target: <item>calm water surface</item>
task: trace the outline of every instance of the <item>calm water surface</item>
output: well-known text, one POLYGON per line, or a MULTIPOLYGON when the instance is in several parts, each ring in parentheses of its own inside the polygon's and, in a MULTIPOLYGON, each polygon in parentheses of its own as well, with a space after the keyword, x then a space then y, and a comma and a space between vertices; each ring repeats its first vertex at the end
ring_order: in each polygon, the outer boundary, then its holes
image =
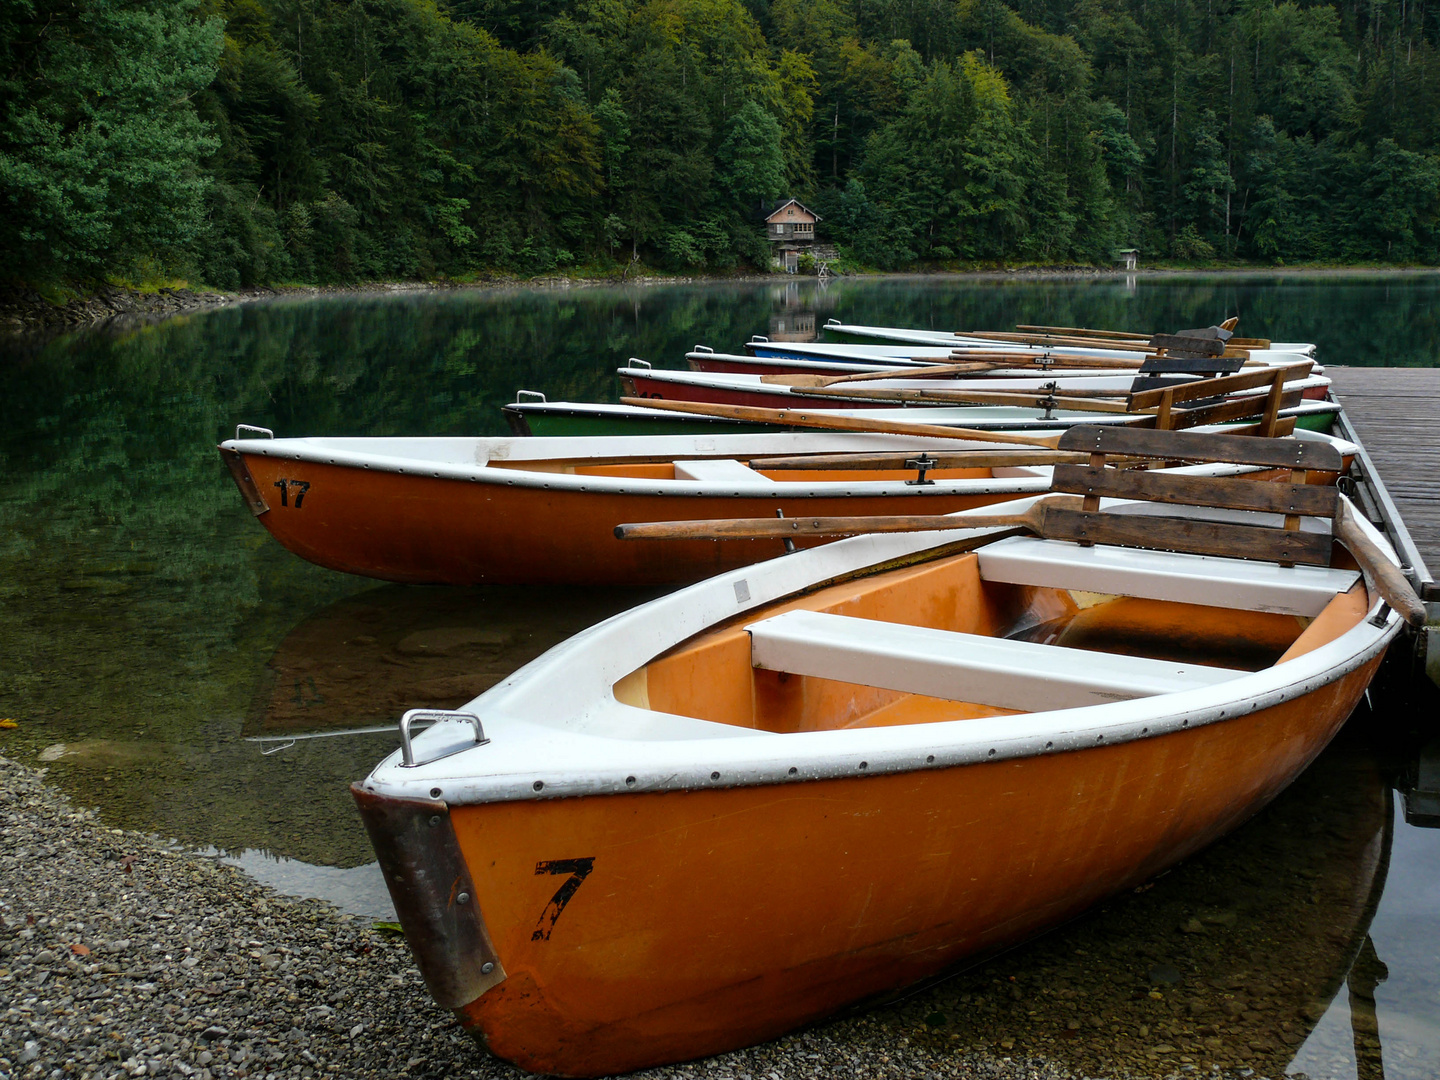
MULTIPOLYGON (((449 589, 384 586, 313 567, 284 552, 248 515, 213 447, 244 422, 284 435, 504 434, 499 407, 525 388, 556 398, 615 400, 614 369, 631 356, 677 368, 696 343, 732 350, 753 333, 802 336, 825 319, 946 329, 1005 329, 1019 322, 1159 331, 1207 325, 1238 313, 1244 335, 1317 342, 1324 363, 1433 366, 1440 362, 1440 277, 1428 274, 851 281, 349 297, 249 305, 132 329, 0 345, 0 715, 20 725, 0 734, 0 753, 49 766, 52 778, 115 825, 150 831, 223 854, 283 891, 324 896, 356 912, 385 918, 390 908, 346 789, 395 745, 387 734, 264 744, 247 738, 390 723, 408 706, 460 704, 570 633, 653 595, 639 590, 449 589)), ((1136 895, 880 1017, 906 1017, 917 1008, 935 1039, 958 1045, 1006 1040, 1091 1070, 1205 1068, 1212 1062, 1323 1078, 1440 1076, 1440 833, 1406 822, 1404 788, 1440 768, 1440 743, 1428 743, 1434 702, 1410 690, 1377 699, 1303 781, 1251 825, 1136 895), (990 1028, 980 1007, 1000 970, 1080 1021, 1058 1038, 990 1028), (1207 1033, 1194 1046, 1168 1031, 1171 1005, 1207 1033)))

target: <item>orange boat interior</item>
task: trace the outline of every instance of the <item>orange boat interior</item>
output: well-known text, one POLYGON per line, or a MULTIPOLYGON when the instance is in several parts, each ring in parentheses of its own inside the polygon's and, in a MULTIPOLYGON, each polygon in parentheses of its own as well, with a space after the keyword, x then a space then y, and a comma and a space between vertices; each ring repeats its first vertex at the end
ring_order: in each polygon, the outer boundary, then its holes
POLYGON ((746 626, 787 611, 804 610, 925 628, 1175 662, 1254 671, 1298 657, 1338 637, 1364 617, 1369 602, 1363 583, 1335 597, 1317 618, 983 581, 977 554, 968 552, 836 584, 745 614, 682 643, 619 681, 613 690, 623 704, 725 724, 779 733, 950 721, 1011 714, 1019 711, 976 702, 948 699, 752 666, 752 642, 746 626))

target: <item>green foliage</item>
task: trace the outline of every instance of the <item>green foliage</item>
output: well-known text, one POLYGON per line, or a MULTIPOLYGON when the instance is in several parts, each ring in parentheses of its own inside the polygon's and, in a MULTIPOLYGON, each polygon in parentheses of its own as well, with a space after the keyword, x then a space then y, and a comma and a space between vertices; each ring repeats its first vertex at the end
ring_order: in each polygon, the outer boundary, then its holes
POLYGON ((723 188, 739 207, 754 206, 757 210, 767 201, 777 198, 785 190, 785 165, 780 124, 754 101, 746 102, 732 118, 729 132, 720 148, 718 178, 723 188))
POLYGON ((919 263, 1108 262, 1117 246, 1185 259, 1440 261, 1440 26, 1424 9, 1258 0, 1221 6, 1196 1, 970 0, 920 5, 907 0, 164 0, 0 0, 0 206, 0 248, 14 277, 33 282, 133 276, 141 265, 218 285, 549 272, 568 265, 643 261, 680 271, 770 264, 758 213, 771 199, 797 196, 823 214, 822 236, 863 266, 897 269, 919 263))
POLYGON ((210 181, 199 161, 217 145, 191 104, 191 97, 213 81, 222 42, 219 21, 196 16, 196 0, 6 0, 0 7, 0 242, 9 270, 30 278, 125 272, 138 258, 149 257, 178 268, 202 230, 204 205, 210 181))

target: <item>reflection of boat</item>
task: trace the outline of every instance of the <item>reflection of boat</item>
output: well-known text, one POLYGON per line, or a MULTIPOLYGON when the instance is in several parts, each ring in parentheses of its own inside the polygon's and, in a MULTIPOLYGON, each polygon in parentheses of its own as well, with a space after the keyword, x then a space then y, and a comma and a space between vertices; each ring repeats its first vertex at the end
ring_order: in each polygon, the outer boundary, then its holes
POLYGON ((653 590, 491 586, 451 589, 384 586, 337 601, 301 622, 284 638, 267 663, 242 734, 252 737, 349 728, 389 720, 415 702, 446 709, 465 703, 567 637, 653 595, 653 590))
MULTIPOLYGON (((432 991, 499 1055, 535 1071, 591 1076, 695 1057, 771 1037, 855 1001, 931 976, 962 959, 1008 946, 1187 856, 1247 818, 1277 794, 1327 743, 1363 692, 1399 622, 1350 570, 1057 542, 981 531, 857 538, 720 576, 617 617, 558 647, 469 706, 471 715, 429 729, 354 788, 408 935, 432 991)), ((1139 533, 1166 529, 1162 520, 1127 502, 1109 508, 1139 533)), ((1185 510, 1179 517, 1199 531, 1204 515, 1185 510)))
POLYGON ((934 442, 910 436, 779 433, 630 439, 382 438, 236 439, 220 448, 247 502, 265 527, 289 550, 328 568, 392 581, 457 584, 502 583, 649 584, 688 581, 778 553, 776 543, 688 541, 648 548, 622 544, 613 537, 614 525, 630 520, 787 514, 944 513, 1046 489, 1046 472, 1017 463, 929 470, 926 484, 913 484, 917 469, 900 467, 825 471, 768 468, 757 459, 829 452, 933 449, 934 442))

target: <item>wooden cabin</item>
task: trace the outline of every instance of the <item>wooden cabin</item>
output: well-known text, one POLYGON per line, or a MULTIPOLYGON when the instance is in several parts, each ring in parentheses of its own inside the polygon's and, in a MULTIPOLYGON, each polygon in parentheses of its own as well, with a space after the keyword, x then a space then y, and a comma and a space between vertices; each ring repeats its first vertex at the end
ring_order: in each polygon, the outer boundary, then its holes
POLYGON ((767 237, 772 242, 804 244, 812 244, 815 238, 815 226, 820 220, 819 216, 810 211, 796 200, 792 198, 782 204, 765 218, 767 237))
POLYGON ((793 198, 784 202, 765 217, 766 236, 769 241, 776 245, 774 257, 775 264, 789 273, 797 270, 799 251, 814 244, 816 224, 822 219, 793 198))

